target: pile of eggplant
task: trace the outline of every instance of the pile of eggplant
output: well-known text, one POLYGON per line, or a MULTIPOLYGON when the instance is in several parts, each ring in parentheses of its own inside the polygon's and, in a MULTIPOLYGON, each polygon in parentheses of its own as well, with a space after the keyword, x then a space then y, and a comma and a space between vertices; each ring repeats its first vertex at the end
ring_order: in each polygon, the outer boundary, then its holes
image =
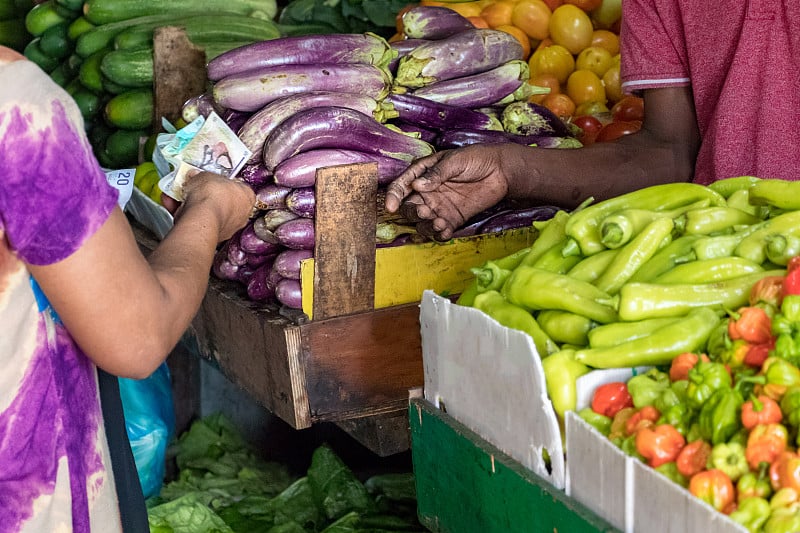
MULTIPOLYGON (((391 44, 373 33, 294 36, 255 43, 223 53, 207 64, 212 89, 184 104, 183 117, 187 122, 214 109, 254 154, 239 175, 256 190, 258 216, 218 250, 213 272, 219 278, 243 282, 252 301, 276 301, 290 308, 301 309, 300 262, 313 256, 316 170, 323 167, 376 161, 380 192, 414 160, 438 150, 482 142, 513 142, 551 147, 580 147, 569 127, 547 109, 526 101, 538 89, 527 83, 528 72, 519 43, 505 32, 474 28, 469 21, 449 9, 424 6, 406 12, 408 39, 391 44)), ((516 211, 508 206, 499 206, 467 223, 458 236, 530 225, 533 220, 550 218, 556 210, 548 206, 516 211)), ((394 245, 417 238, 411 225, 380 212, 375 244, 394 245)))

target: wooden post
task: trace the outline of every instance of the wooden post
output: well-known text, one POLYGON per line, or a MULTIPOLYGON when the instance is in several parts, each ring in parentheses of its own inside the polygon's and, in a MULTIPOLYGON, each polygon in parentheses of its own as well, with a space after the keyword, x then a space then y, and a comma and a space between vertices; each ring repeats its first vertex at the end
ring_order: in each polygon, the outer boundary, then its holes
POLYGON ((206 86, 206 62, 204 50, 194 45, 187 37, 183 28, 171 26, 155 28, 153 40, 154 44, 153 52, 154 74, 154 117, 153 124, 154 132, 161 132, 161 118, 164 117, 174 124, 180 116, 183 104, 190 98, 202 94, 206 86))

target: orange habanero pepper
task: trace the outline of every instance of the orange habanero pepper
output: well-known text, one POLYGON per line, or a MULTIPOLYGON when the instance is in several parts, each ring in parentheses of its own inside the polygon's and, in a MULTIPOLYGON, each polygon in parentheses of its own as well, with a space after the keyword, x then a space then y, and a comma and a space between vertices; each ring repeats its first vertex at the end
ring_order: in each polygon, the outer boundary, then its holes
POLYGON ((773 487, 776 491, 785 488, 790 488, 800 492, 800 457, 796 452, 784 451, 774 460, 770 466, 770 480, 773 487))
POLYGON ((685 438, 678 431, 675 427, 669 424, 661 424, 651 428, 649 427, 642 428, 636 433, 635 442, 637 451, 646 459, 651 467, 656 468, 660 465, 674 461, 678 456, 681 450, 685 445, 685 438))
POLYGON ((685 477, 690 478, 701 471, 706 470, 708 460, 711 454, 712 448, 709 443, 701 439, 699 439, 688 444, 682 448, 676 459, 676 465, 679 472, 685 477))
POLYGON ((780 424, 756 425, 750 432, 748 438, 745 452, 746 458, 751 469, 757 471, 762 462, 772 463, 786 450, 788 441, 788 433, 786 427, 780 424))
POLYGON ((735 492, 733 484, 729 476, 720 470, 716 469, 701 471, 690 478, 689 491, 695 496, 709 504, 717 510, 723 512, 731 508, 735 500, 735 492))
POLYGON ((709 360, 708 356, 704 354, 700 355, 689 352, 681 353, 673 359, 670 368, 669 375, 672 382, 688 379, 688 371, 692 368, 700 361, 708 362, 709 360))
POLYGON ((742 405, 741 416, 741 420, 744 427, 749 430, 758 425, 779 424, 782 420, 783 416, 779 403, 768 396, 762 394, 747 401, 742 405))

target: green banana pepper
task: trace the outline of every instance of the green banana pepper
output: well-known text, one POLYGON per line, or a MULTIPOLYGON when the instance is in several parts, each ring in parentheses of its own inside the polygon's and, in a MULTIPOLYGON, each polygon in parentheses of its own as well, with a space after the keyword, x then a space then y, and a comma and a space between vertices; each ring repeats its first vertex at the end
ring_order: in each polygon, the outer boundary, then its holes
POLYGON ((575 360, 573 350, 561 350, 542 360, 542 364, 546 382, 546 388, 550 399, 556 413, 561 419, 567 411, 575 409, 577 398, 576 379, 589 372, 589 367, 575 360))
POLYGON ((630 322, 616 322, 595 327, 587 333, 590 348, 601 348, 618 345, 628 341, 651 335, 654 331, 681 319, 679 318, 671 317, 669 318, 659 318, 630 322))
POLYGON ((745 453, 745 447, 738 443, 722 443, 714 445, 708 462, 708 469, 719 469, 730 477, 731 481, 735 483, 744 475, 750 472, 750 468, 745 453))
POLYGON ((629 379, 627 383, 628 391, 632 398, 635 407, 639 408, 650 405, 653 405, 656 401, 665 391, 670 390, 670 379, 668 374, 657 369, 653 368, 642 374, 637 375, 629 379))
POLYGON ((727 387, 716 390, 700 410, 698 421, 703 438, 715 445, 725 442, 737 432, 741 426, 740 417, 741 407, 743 403, 742 395, 737 389, 727 387))
POLYGON ((499 291, 508 276, 522 261, 530 252, 531 247, 526 247, 504 257, 497 259, 488 261, 480 267, 476 267, 470 270, 477 277, 465 290, 457 302, 460 305, 472 305, 472 300, 477 293, 484 292, 488 290, 497 290, 499 291), (472 291, 470 302, 462 301, 462 297, 466 300, 464 294, 472 291))
POLYGON ((672 461, 658 466, 655 470, 669 479, 673 482, 685 488, 688 487, 689 482, 688 478, 682 475, 678 470, 676 462, 672 461))
POLYGON ((564 311, 552 310, 543 310, 535 317, 540 326, 550 338, 557 342, 570 344, 578 346, 586 346, 588 343, 588 332, 596 325, 592 320, 583 316, 564 311))
POLYGON ((725 367, 722 363, 714 362, 706 362, 700 361, 688 372, 687 401, 692 408, 699 409, 709 400, 716 390, 723 388, 730 388, 732 384, 732 380, 730 375, 725 367))
POLYGON ((566 223, 572 217, 565 211, 558 211, 552 218, 546 221, 538 221, 533 223, 534 228, 538 230, 538 235, 531 246, 528 253, 521 262, 520 265, 530 266, 534 263, 551 248, 558 243, 562 243, 566 235, 565 230, 566 223))
POLYGON ((769 503, 766 499, 758 497, 748 497, 739 500, 737 509, 729 515, 731 519, 745 527, 748 531, 753 532, 761 531, 762 526, 766 523, 770 516, 771 510, 769 503))
POLYGON ((640 267, 638 271, 631 277, 631 282, 650 282, 659 276, 669 271, 677 265, 692 262, 698 258, 692 245, 701 237, 697 235, 685 235, 673 240, 674 241, 662 248, 640 267))
POLYGON ((557 346, 540 327, 531 313, 520 307, 510 303, 497 291, 485 291, 475 296, 474 307, 482 311, 504 326, 522 331, 530 335, 540 356, 544 357, 558 350, 557 346))
POLYGON ((747 191, 756 183, 761 179, 753 176, 737 176, 718 180, 708 185, 710 189, 718 193, 727 199, 729 199, 732 195, 738 191, 747 191))
POLYGON ((608 267, 611 263, 616 255, 618 251, 609 249, 584 258, 571 269, 569 270, 568 275, 574 279, 591 283, 597 280, 608 267))
POLYGON ((587 407, 580 410, 577 414, 584 420, 605 436, 609 435, 611 427, 612 419, 609 417, 596 412, 589 407, 587 407))

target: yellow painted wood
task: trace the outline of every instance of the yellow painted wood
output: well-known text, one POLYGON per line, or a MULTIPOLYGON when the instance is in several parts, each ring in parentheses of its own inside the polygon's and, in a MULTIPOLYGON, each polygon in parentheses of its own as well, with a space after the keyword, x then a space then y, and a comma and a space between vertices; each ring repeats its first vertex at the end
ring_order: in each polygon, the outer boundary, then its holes
MULTIPOLYGON (((537 233, 532 227, 451 240, 445 243, 432 242, 376 249, 375 296, 375 309, 420 301, 423 291, 429 289, 441 294, 459 294, 474 277, 470 269, 492 259, 506 256, 531 244, 537 233)), ((302 261, 301 276, 303 311, 312 319, 313 299, 314 259, 302 261)))

